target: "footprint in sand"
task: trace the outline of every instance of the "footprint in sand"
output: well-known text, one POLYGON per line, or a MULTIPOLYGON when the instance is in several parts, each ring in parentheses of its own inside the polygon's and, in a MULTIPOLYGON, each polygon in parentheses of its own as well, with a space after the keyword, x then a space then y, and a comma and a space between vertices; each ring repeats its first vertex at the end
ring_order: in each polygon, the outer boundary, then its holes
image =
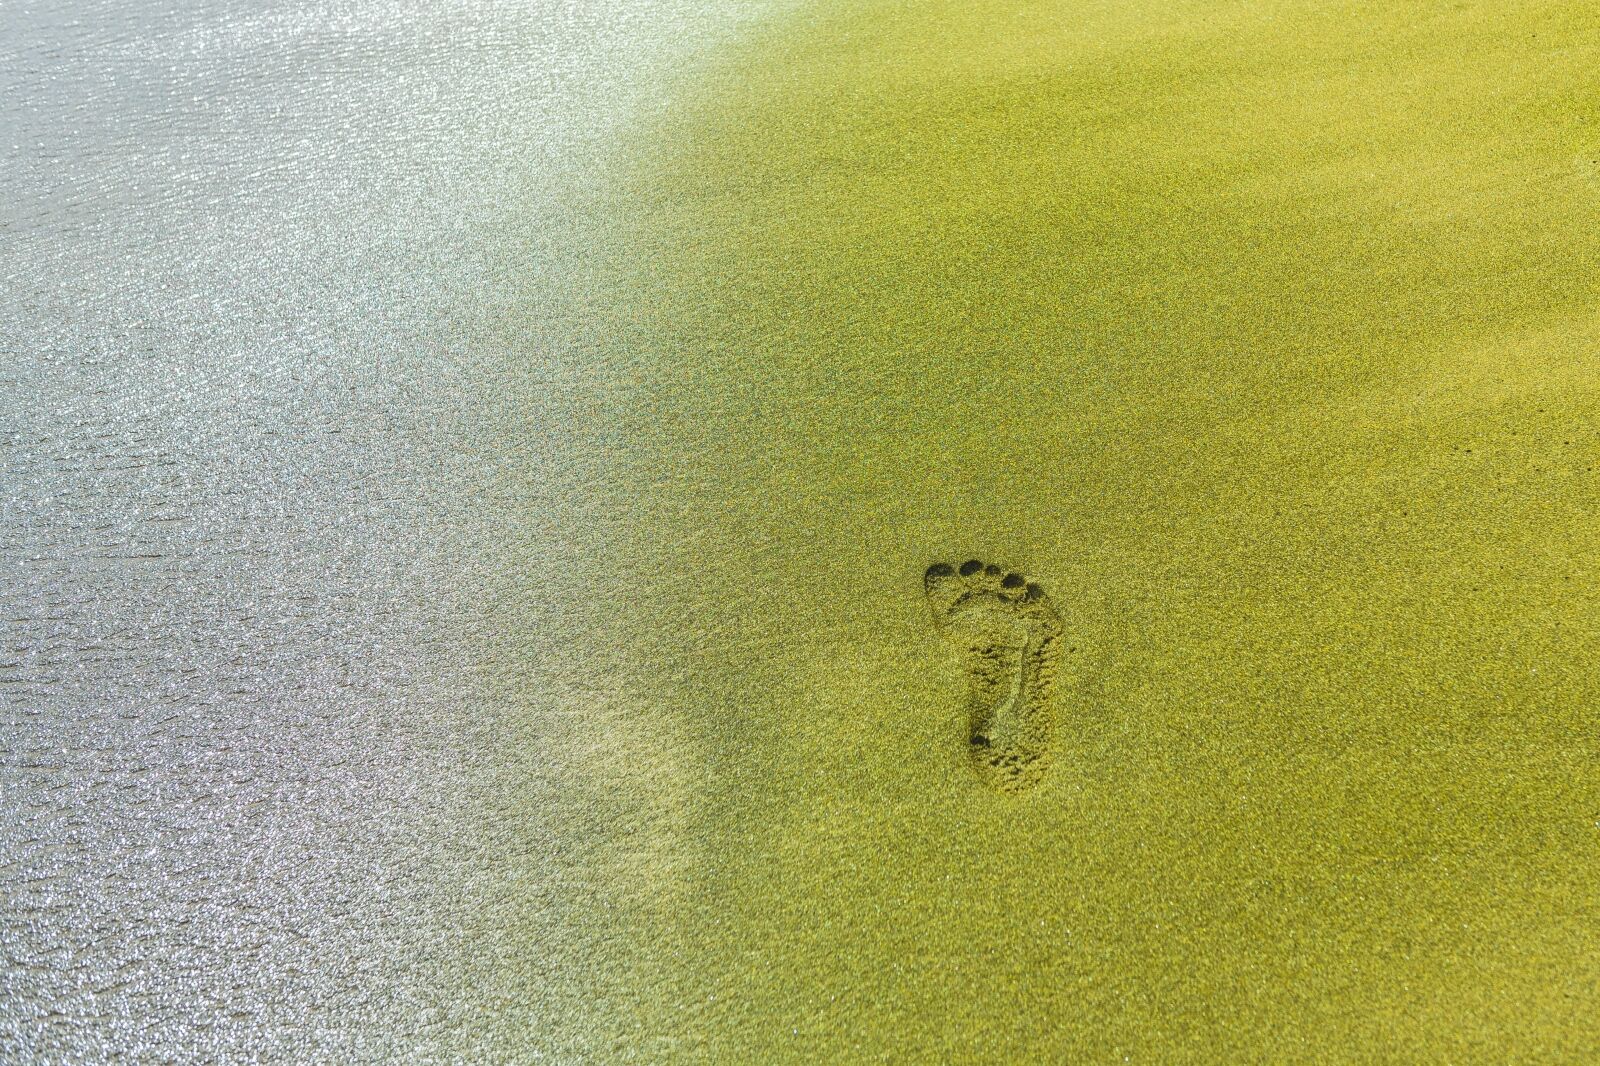
POLYGON ((960 642, 968 683, 968 750, 974 768, 986 783, 999 791, 1016 792, 1036 784, 1049 765, 1055 733, 1050 698, 1062 649, 1062 625, 1043 588, 1015 573, 971 559, 957 567, 941 562, 927 568, 924 585, 935 617, 948 636, 960 642))

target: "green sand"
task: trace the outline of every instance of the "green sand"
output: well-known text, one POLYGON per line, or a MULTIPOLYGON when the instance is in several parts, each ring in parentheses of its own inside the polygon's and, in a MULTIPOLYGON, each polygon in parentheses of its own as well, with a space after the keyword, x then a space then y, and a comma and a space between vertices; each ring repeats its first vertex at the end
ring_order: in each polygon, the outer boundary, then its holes
POLYGON ((1590 3, 906 3, 814 6, 756 28, 630 134, 601 190, 585 270, 564 323, 539 327, 562 354, 539 404, 563 443, 546 472, 603 457, 604 479, 569 478, 588 529, 570 534, 583 573, 531 635, 566 732, 537 742, 569 759, 572 790, 551 817, 584 865, 548 919, 554 962, 529 1022, 550 1046, 608 1061, 1600 1062, 1600 574, 1600 291, 1600 12, 1590 3), (920 587, 926 565, 975 556, 1019 569, 1048 588, 1072 644, 1056 690, 1061 745, 1043 782, 1013 797, 984 788, 966 764, 961 660, 932 624, 920 587))

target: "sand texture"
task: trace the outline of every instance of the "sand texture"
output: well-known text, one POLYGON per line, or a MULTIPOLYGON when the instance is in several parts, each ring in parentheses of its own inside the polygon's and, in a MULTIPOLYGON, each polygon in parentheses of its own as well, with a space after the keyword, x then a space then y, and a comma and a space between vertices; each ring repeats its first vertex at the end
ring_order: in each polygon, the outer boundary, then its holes
POLYGON ((751 0, 340 0, 68 0, 0 8, 0 186, 0 647, 0 1060, 10 1062, 1100 1063, 1600 1063, 1600 8, 1591 0, 751 0))
POLYGON ((613 934, 594 961, 595 1012, 577 1021, 618 1053, 687 1061, 1585 1062, 1600 1056, 1600 672, 1596 672, 1599 184, 1600 15, 1579 3, 901 3, 813 6, 747 34, 620 144, 606 251, 591 251, 567 383, 583 393, 579 448, 612 449, 617 491, 594 485, 606 548, 586 639, 615 657, 595 677, 592 795, 623 826, 607 854, 613 934), (1026 633, 954 639, 928 609, 924 570, 974 559, 1019 572, 1046 590, 1061 631, 1049 665, 1049 756, 1021 787, 994 788, 972 754, 984 709, 1027 698, 1026 633))

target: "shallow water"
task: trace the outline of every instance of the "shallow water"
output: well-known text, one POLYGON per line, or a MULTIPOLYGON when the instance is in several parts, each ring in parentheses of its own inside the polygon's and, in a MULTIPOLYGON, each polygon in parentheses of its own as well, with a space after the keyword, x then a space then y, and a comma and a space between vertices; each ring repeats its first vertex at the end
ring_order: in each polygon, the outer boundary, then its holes
POLYGON ((571 459, 551 404, 528 398, 550 355, 503 323, 551 302, 553 250, 568 245, 585 183, 620 124, 650 108, 670 71, 737 27, 734 16, 690 4, 454 3, 80 3, 0 7, 0 489, 0 940, 0 1058, 8 1062, 300 1058, 323 1061, 551 1053, 581 1045, 582 986, 566 979, 588 939, 550 946, 589 871, 590 838, 547 809, 564 786, 564 692, 543 679, 525 641, 490 625, 499 603, 551 617, 575 594, 578 566, 530 581, 531 560, 583 551, 583 517, 561 501, 571 480, 604 477, 605 454, 571 459), (543 749, 525 751, 505 738, 526 707, 545 723, 543 749), (488 691, 496 674, 514 678, 512 691, 488 691))
POLYGON ((1600 785, 1594 776, 1594 263, 1600 194, 1590 125, 1600 24, 1578 4, 912 4, 812 5, 738 26, 706 12, 459 5, 420 18, 374 5, 73 18, 9 13, 11 163, 4 333, 21 341, 2 382, 24 410, 5 438, 6 785, 0 852, 10 923, 0 1036, 28 1057, 142 1050, 629 1060, 872 1061, 1561 1060, 1594 1058, 1600 785), (921 590, 926 566, 972 556, 1016 568, 1045 587, 1066 628, 1053 766, 1034 788, 1001 796, 969 769, 962 653, 942 640, 921 590))

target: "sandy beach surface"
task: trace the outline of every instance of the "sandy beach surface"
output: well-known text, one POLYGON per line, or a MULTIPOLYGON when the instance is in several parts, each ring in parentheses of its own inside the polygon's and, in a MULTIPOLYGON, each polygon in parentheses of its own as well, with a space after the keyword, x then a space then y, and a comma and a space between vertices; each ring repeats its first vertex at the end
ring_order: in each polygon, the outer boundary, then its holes
POLYGON ((6 105, 25 152, 2 271, 25 296, 1 314, 22 355, 0 381, 27 409, 4 436, 5 784, 0 866, 8 907, 0 1044, 25 1061, 135 1053, 558 1062, 1574 1062, 1600 1058, 1600 729, 1596 729, 1600 198, 1600 16, 1583 3, 893 2, 748 9, 459 5, 402 34, 381 6, 146 26, 121 53, 149 95, 57 91, 61 58, 112 48, 52 22, 12 49, 59 117, 120 103, 141 119, 58 150, 46 117, 6 105), (1043 771, 1011 789, 973 769, 977 648, 1044 738, 1043 771), (997 565, 979 638, 964 636, 944 570, 972 559, 997 565), (1030 581, 1050 606, 1050 641, 1013 600, 1030 581))
POLYGON ((638 129, 632 173, 621 172, 622 294, 595 297, 616 320, 569 370, 594 406, 593 445, 619 453, 598 628, 626 665, 596 672, 600 803, 620 809, 625 954, 602 983, 662 1055, 802 1061, 1582 1061, 1599 1053, 1600 795, 1595 718, 1597 251, 1596 129, 1581 104, 1597 87, 1600 21, 1574 4, 899 4, 812 8, 765 24, 719 55, 677 108, 638 129), (967 772, 962 652, 941 641, 920 591, 926 564, 971 556, 1015 568, 1045 587, 1066 623, 1055 765, 1023 795, 995 795, 967 772))

